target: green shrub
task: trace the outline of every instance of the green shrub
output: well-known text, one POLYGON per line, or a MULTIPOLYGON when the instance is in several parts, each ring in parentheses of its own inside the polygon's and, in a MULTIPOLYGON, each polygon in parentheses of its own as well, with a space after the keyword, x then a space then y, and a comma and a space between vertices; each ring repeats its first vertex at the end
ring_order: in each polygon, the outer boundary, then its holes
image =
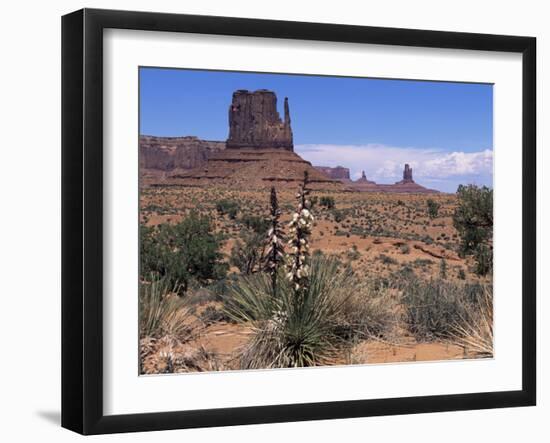
POLYGON ((249 230, 245 230, 240 233, 240 237, 236 241, 231 250, 230 260, 230 264, 238 268, 241 273, 247 275, 259 271, 261 267, 264 249, 265 248, 264 235, 255 233, 254 231, 249 230))
POLYGON ((434 242, 433 238, 429 235, 425 235, 425 236, 421 238, 421 241, 428 245, 430 245, 434 243, 434 242))
POLYGON ((426 266, 430 266, 434 263, 432 260, 428 259, 422 259, 418 258, 420 259, 415 259, 411 264, 416 267, 420 267, 422 268, 426 266))
POLYGON ((227 215, 231 219, 235 219, 239 210, 239 206, 237 202, 228 199, 224 199, 216 202, 216 209, 220 215, 227 215))
POLYGON ((242 225, 258 234, 264 235, 267 231, 270 223, 269 220, 262 217, 246 214, 241 217, 239 221, 242 225))
POLYGON ((341 222, 345 219, 345 215, 342 211, 334 209, 332 212, 333 218, 336 223, 340 223, 341 222))
POLYGON ((402 264, 400 269, 399 269, 395 271, 391 274, 391 280, 394 281, 398 281, 407 280, 412 278, 416 275, 414 270, 410 264, 402 264))
POLYGON ((335 208, 335 201, 333 197, 329 196, 321 196, 320 199, 320 206, 322 206, 328 209, 332 209, 335 208))
POLYGON ((492 251, 487 245, 481 244, 477 246, 475 251, 474 256, 476 263, 474 270, 475 273, 481 276, 485 275, 492 272, 493 268, 493 256, 492 251))
POLYGON ((400 244, 399 248, 402 254, 409 254, 410 252, 410 248, 408 244, 405 243, 401 245, 400 244))
POLYGON ((432 199, 428 199, 427 202, 427 208, 428 216, 433 219, 437 217, 441 205, 432 199))
POLYGON ((461 185, 457 189, 458 205, 453 216, 453 224, 460 237, 459 252, 461 256, 473 255, 476 262, 476 273, 484 275, 492 271, 492 257, 493 253, 492 248, 493 224, 493 190, 485 186, 479 187, 472 185, 465 186, 461 185))
POLYGON ((439 273, 439 277, 443 280, 445 280, 447 277, 447 263, 445 259, 441 259, 440 262, 439 273))
POLYGON ((227 271, 227 265, 222 262, 221 245, 221 236, 213 232, 213 228, 209 218, 192 213, 176 225, 162 224, 155 227, 141 227, 140 244, 140 273, 143 279, 147 279, 151 274, 158 275, 166 280, 170 285, 178 287, 180 293, 185 293, 191 282, 195 281, 200 284, 205 284, 224 277, 227 271))
POLYGON ((378 258, 382 263, 387 265, 392 264, 397 264, 397 261, 391 257, 385 254, 380 254, 378 257, 378 258))

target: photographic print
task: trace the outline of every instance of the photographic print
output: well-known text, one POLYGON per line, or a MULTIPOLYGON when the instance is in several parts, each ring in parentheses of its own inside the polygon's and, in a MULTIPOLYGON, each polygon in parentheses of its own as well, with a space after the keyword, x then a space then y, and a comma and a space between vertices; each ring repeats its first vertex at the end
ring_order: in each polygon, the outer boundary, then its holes
POLYGON ((139 71, 140 264, 139 301, 139 366, 141 375, 236 370, 291 368, 493 358, 493 84, 199 70, 141 67, 139 71))

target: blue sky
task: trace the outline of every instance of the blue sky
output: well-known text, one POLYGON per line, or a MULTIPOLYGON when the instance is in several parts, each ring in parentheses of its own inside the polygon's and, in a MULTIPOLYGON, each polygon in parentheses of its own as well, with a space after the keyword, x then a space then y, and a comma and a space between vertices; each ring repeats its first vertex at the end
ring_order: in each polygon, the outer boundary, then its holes
POLYGON ((226 140, 228 133, 227 111, 233 91, 240 89, 269 89, 276 92, 281 116, 284 97, 288 97, 296 152, 316 165, 349 167, 355 178, 365 169, 368 178, 384 184, 399 180, 404 161, 412 164, 416 182, 441 190, 454 192, 459 183, 492 184, 493 116, 493 85, 419 81, 268 74, 148 68, 140 68, 140 133, 161 136, 193 135, 210 140, 226 140))

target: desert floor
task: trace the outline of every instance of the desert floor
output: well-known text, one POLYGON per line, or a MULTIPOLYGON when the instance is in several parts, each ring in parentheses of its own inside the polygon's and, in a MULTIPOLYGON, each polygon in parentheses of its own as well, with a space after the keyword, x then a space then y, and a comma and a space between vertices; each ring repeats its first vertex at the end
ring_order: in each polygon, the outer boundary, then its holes
MULTIPOLYGON (((479 277, 473 273, 471 259, 460 258, 456 252, 459 239, 452 221, 452 215, 457 202, 454 194, 417 195, 380 193, 312 191, 311 197, 315 201, 312 210, 315 220, 311 241, 312 251, 321 250, 324 254, 337 256, 342 262, 350 264, 356 273, 390 278, 405 267, 412 270, 417 276, 427 280, 439 276, 442 258, 447 264, 446 278, 450 281, 465 280, 469 282, 486 281, 488 277, 479 277), (437 217, 429 218, 427 210, 427 199, 435 200, 440 206, 437 217), (321 197, 332 197, 336 207, 329 208, 320 204, 321 197)), ((269 191, 230 190, 221 188, 179 187, 151 187, 142 189, 140 204, 141 224, 149 226, 165 223, 177 223, 193 210, 208 215, 214 220, 216 231, 224 234, 223 252, 229 261, 229 255, 243 228, 239 220, 243 214, 267 217, 269 204, 269 191), (238 215, 233 219, 216 211, 216 202, 222 200, 238 202, 238 215)), ((164 364, 158 357, 167 349, 188 356, 190 361, 203 361, 195 365, 189 364, 184 370, 205 370, 238 369, 237 361, 241 350, 249 340, 250 329, 243 325, 228 322, 224 315, 216 315, 221 309, 221 303, 203 291, 198 290, 190 296, 194 298, 192 312, 189 321, 198 332, 187 343, 173 342, 168 338, 150 339, 142 343, 142 363, 145 374, 163 372, 164 364)), ((460 359, 477 357, 476 353, 468 348, 446 340, 419 341, 402 326, 396 313, 395 329, 391 335, 380 339, 371 337, 360 341, 333 362, 336 365, 460 359)), ((279 190, 278 195, 283 221, 288 222, 295 204, 295 190, 279 190)), ((231 267, 230 272, 240 272, 237 268, 231 267)))

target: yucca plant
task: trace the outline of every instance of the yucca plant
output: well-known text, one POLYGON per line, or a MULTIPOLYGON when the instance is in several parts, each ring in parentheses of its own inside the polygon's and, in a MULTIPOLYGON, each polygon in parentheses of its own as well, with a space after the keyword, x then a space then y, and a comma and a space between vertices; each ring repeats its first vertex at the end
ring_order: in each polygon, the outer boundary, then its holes
POLYGON ((175 295, 178 289, 173 287, 169 284, 167 279, 160 279, 154 276, 151 282, 144 282, 140 283, 139 305, 140 333, 140 337, 152 337, 156 338, 168 335, 170 335, 180 338, 187 337, 190 333, 190 315, 185 300, 175 295))
POLYGON ((252 337, 242 353, 241 362, 242 367, 248 369, 316 366, 329 363, 345 343, 338 333, 338 323, 347 297, 352 293, 354 282, 348 269, 341 269, 337 261, 331 258, 321 257, 314 257, 311 262, 308 284, 301 289, 299 303, 296 299, 295 282, 288 279, 279 278, 276 296, 272 296, 271 280, 267 274, 260 273, 240 278, 232 288, 226 302, 226 311, 234 320, 252 327, 252 337))

